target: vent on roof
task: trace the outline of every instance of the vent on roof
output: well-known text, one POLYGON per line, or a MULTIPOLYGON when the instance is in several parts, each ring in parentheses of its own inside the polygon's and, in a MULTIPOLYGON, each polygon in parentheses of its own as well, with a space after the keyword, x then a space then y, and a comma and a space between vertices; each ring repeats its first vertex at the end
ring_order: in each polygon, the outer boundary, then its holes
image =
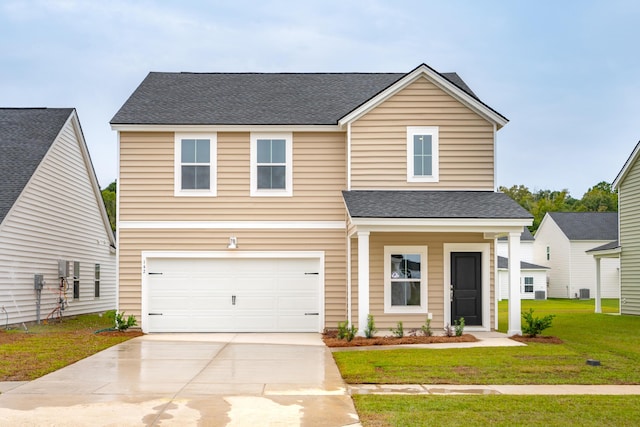
POLYGON ((579 299, 590 299, 590 290, 587 288, 583 289, 579 289, 579 299))

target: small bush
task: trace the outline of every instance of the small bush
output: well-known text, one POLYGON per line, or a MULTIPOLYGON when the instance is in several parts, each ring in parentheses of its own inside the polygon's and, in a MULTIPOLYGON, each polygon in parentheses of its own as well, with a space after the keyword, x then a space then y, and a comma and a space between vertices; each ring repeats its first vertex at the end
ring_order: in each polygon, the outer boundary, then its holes
POLYGON ((125 321, 124 312, 115 313, 115 328, 119 331, 124 331, 132 327, 137 325, 137 320, 133 315, 129 315, 125 321))
POLYGON ((347 335, 348 331, 348 321, 343 321, 345 322, 338 322, 338 326, 337 337, 339 339, 345 339, 347 335))
POLYGON ((522 316, 525 322, 522 328, 523 334, 531 337, 535 337, 543 332, 542 331, 552 326, 552 321, 555 315, 547 315, 541 318, 532 316, 534 311, 531 307, 528 312, 523 313, 522 316))
POLYGON ((375 326, 374 317, 370 313, 367 317, 367 325, 364 331, 365 337, 368 338, 372 338, 377 330, 375 326))
POLYGON ((445 335, 448 337, 453 337, 454 335, 454 330, 452 326, 451 328, 451 325, 447 323, 444 328, 445 335))
POLYGON ((454 321, 455 336, 459 337, 463 335, 465 325, 465 321, 463 317, 460 317, 460 318, 454 321))
POLYGON ((350 342, 353 340, 357 333, 358 329, 352 324, 351 326, 347 328, 346 334, 345 337, 346 341, 350 342))
POLYGON ((391 331, 394 336, 398 338, 400 338, 404 337, 404 333, 403 322, 401 321, 399 321, 396 328, 391 328, 391 331))
POLYGON ((421 326, 422 334, 423 332, 424 336, 432 336, 433 334, 433 332, 430 325, 431 321, 431 319, 427 318, 424 325, 421 326))

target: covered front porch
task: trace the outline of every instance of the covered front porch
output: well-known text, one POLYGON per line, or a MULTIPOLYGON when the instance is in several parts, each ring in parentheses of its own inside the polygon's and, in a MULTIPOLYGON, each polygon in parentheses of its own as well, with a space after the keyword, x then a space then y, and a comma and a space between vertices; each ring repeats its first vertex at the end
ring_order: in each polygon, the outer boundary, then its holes
POLYGON ((378 329, 388 329, 396 326, 400 320, 406 329, 419 328, 430 318, 432 330, 437 331, 464 317, 467 331, 489 331, 497 328, 496 306, 497 298, 495 285, 497 273, 495 242, 497 237, 507 236, 509 246, 510 305, 508 335, 521 334, 520 295, 520 237, 523 227, 531 223, 531 215, 504 194, 491 192, 402 191, 350 191, 342 193, 349 213, 348 266, 348 319, 363 333, 369 314, 373 315, 378 329))

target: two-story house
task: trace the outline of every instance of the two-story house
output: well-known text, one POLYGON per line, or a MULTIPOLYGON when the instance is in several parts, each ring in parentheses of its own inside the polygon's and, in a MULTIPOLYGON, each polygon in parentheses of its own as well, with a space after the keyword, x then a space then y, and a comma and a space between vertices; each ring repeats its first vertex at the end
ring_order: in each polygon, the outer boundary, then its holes
MULTIPOLYGON (((362 331, 370 313, 381 330, 402 321, 405 327, 420 327, 429 316, 437 329, 463 316, 469 330, 490 330, 496 328, 496 237, 508 235, 511 283, 519 283, 519 241, 523 226, 532 224, 531 216, 507 196, 496 191, 496 133, 508 120, 480 100, 455 73, 442 74, 423 64, 407 73, 150 73, 112 119, 112 128, 118 132, 119 168, 118 180, 119 309, 137 316, 144 331, 322 331, 348 319, 362 331)), ((510 299, 509 333, 520 333, 520 299, 510 299)))

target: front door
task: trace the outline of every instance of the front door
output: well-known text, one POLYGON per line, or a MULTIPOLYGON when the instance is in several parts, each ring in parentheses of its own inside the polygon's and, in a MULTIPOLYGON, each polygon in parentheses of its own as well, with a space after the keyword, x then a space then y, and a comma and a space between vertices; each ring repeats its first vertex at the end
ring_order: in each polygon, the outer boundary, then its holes
POLYGON ((466 325, 471 326, 482 326, 481 273, 481 263, 482 253, 478 252, 452 252, 451 255, 451 324, 463 316, 466 325))

